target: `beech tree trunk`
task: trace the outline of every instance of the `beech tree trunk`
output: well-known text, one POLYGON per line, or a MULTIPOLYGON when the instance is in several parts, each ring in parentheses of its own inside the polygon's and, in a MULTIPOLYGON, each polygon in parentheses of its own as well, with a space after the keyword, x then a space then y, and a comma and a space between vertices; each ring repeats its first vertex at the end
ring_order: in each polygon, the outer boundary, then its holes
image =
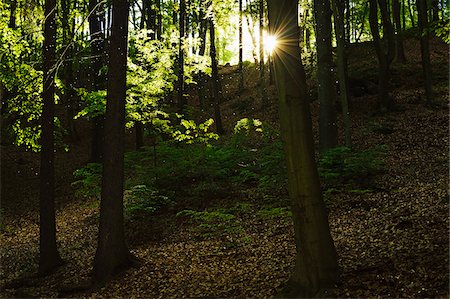
POLYGON ((426 0, 416 0, 416 2, 418 13, 418 20, 419 30, 421 33, 420 42, 421 50, 422 66, 424 78, 425 91, 426 97, 426 101, 427 105, 431 105, 433 102, 432 77, 432 71, 430 58, 429 45, 429 34, 427 30, 428 28, 427 4, 426 0))
POLYGON ((40 238, 39 249, 40 253, 39 262, 39 273, 43 275, 47 274, 62 263, 62 260, 57 249, 56 238, 55 199, 54 140, 54 127, 55 105, 54 99, 55 93, 55 84, 54 82, 56 69, 55 64, 56 32, 57 34, 56 21, 56 0, 45 0, 45 7, 44 41, 43 50, 43 90, 42 97, 43 101, 42 120, 40 167, 40 191, 39 195, 40 215, 39 219, 40 225, 40 238))
POLYGON ((345 9, 345 4, 343 0, 333 0, 334 21, 335 27, 335 32, 337 43, 337 64, 339 87, 342 110, 342 115, 344 127, 344 138, 346 147, 351 147, 351 142, 350 121, 348 104, 349 100, 348 72, 347 55, 347 47, 345 35, 344 13, 345 9))
POLYGON ((393 57, 392 52, 393 43, 392 28, 387 14, 386 3, 384 0, 379 0, 383 26, 383 38, 387 38, 387 50, 382 43, 378 26, 377 5, 377 0, 369 0, 369 18, 370 26, 373 38, 373 43, 379 64, 378 71, 378 98, 380 107, 384 109, 388 109, 392 108, 393 104, 392 100, 389 95, 389 82, 390 74, 389 67, 393 57))
POLYGON ((403 32, 401 24, 400 9, 400 5, 399 0, 392 0, 392 10, 394 19, 395 27, 395 42, 396 58, 397 62, 401 63, 405 63, 406 62, 406 58, 403 43, 403 32))
POLYGON ((124 160, 124 143, 126 87, 127 42, 128 28, 128 0, 112 0, 113 10, 108 70, 107 99, 105 130, 105 141, 102 178, 102 185, 100 211, 100 221, 97 251, 95 255, 93 271, 93 285, 102 285, 115 274, 131 265, 133 258, 127 247, 125 240, 123 208, 124 160))
POLYGON ((279 294, 281 298, 290 297, 323 297, 329 289, 333 287, 337 278, 338 269, 336 252, 330 232, 325 205, 322 196, 317 168, 315 162, 314 146, 309 103, 307 99, 306 76, 301 60, 301 52, 299 47, 298 6, 298 0, 268 0, 268 7, 270 32, 277 37, 279 44, 273 54, 275 79, 278 92, 281 132, 284 143, 288 173, 288 183, 289 193, 292 203, 296 248, 297 250, 295 268, 286 288, 279 294))
MULTIPOLYGON (((89 11, 91 11, 89 18, 89 27, 91 38, 91 53, 90 84, 89 89, 92 91, 97 91, 104 88, 104 77, 99 75, 100 72, 103 65, 103 59, 105 51, 104 42, 104 34, 101 26, 101 22, 104 16, 98 0, 89 0, 89 11)), ((104 115, 100 115, 92 118, 92 135, 91 148, 90 161, 98 163, 102 162, 103 153, 104 115)))
POLYGON ((316 23, 316 37, 317 59, 317 74, 318 96, 320 107, 319 134, 319 147, 321 152, 328 150, 337 146, 337 135, 336 118, 334 109, 335 95, 335 84, 331 70, 332 66, 331 25, 331 9, 329 0, 314 0, 314 8, 316 23))
POLYGON ((15 29, 16 27, 16 14, 17 4, 17 0, 10 0, 10 15, 9 24, 9 28, 15 29))
POLYGON ((222 98, 222 92, 221 83, 219 78, 217 60, 216 56, 215 37, 215 30, 214 21, 211 16, 209 20, 210 38, 210 50, 212 74, 213 87, 214 105, 214 119, 215 121, 217 134, 222 135, 225 133, 222 123, 220 106, 222 98))
POLYGON ((242 11, 242 0, 239 0, 239 50, 239 86, 238 88, 241 93, 244 88, 244 84, 243 65, 243 39, 242 16, 243 12, 242 11))

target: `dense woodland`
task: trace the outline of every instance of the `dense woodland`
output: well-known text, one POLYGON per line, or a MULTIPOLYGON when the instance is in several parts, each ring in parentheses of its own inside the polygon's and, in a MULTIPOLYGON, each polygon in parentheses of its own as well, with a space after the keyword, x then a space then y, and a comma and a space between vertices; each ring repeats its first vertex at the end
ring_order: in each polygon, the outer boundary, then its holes
POLYGON ((448 124, 450 6, 446 0, 10 0, 0 1, 1 192, 0 227, 0 293, 4 298, 61 297, 226 298, 409 297, 449 297, 448 124))

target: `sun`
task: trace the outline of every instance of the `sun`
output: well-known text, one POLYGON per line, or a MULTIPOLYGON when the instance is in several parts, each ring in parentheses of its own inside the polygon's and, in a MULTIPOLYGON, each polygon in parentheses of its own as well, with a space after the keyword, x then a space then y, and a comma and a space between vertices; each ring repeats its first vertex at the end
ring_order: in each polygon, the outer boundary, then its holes
POLYGON ((272 54, 277 45, 277 41, 276 37, 272 35, 268 35, 265 40, 264 43, 264 47, 269 54, 272 54))

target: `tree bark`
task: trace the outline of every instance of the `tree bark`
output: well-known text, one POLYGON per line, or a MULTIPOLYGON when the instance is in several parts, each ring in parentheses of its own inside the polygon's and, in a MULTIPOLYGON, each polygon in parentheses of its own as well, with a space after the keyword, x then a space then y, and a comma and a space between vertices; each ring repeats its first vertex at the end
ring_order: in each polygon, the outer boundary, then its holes
POLYGON ((128 28, 128 0, 112 0, 113 11, 108 71, 107 94, 107 104, 105 128, 105 137, 104 156, 102 176, 102 186, 100 210, 100 221, 97 251, 95 255, 92 280, 95 285, 102 285, 110 279, 115 273, 128 267, 132 262, 132 258, 125 241, 123 207, 124 161, 124 144, 126 85, 127 42, 128 28))
POLYGON ((273 54, 275 77, 278 93, 281 132, 284 143, 288 173, 288 183, 289 193, 292 203, 296 248, 297 250, 295 268, 286 288, 281 292, 280 297, 323 297, 328 289, 332 288, 337 278, 338 269, 336 252, 330 232, 325 205, 323 201, 317 169, 315 162, 314 146, 310 113, 306 90, 306 77, 301 60, 301 52, 299 47, 298 8, 298 0, 268 0, 268 7, 270 32, 277 37, 279 44, 273 54))
POLYGON ((401 63, 405 63, 406 62, 406 58, 403 43, 403 33, 401 24, 400 9, 400 5, 399 0, 392 0, 392 9, 394 20, 396 32, 395 31, 396 57, 397 62, 401 63))
MULTIPOLYGON (((389 95, 389 77, 390 75, 389 66, 392 60, 392 50, 389 49, 392 47, 392 42, 390 37, 388 43, 387 50, 383 49, 378 26, 377 5, 377 0, 369 0, 369 18, 370 26, 373 38, 373 42, 375 50, 378 60, 379 64, 378 71, 378 98, 380 107, 384 109, 390 109, 393 105, 392 100, 389 95)), ((389 36, 389 29, 384 26, 388 20, 386 20, 386 16, 383 13, 384 9, 381 9, 382 4, 380 7, 382 13, 384 32, 384 37, 387 33, 389 36)))
POLYGON ((9 24, 9 28, 14 29, 16 28, 16 16, 17 4, 17 0, 11 0, 10 3, 10 15, 9 24))
POLYGON ((39 248, 40 252, 39 265, 39 273, 43 275, 47 274, 62 263, 62 260, 57 249, 56 238, 55 200, 54 139, 54 127, 55 105, 54 99, 55 91, 55 85, 54 81, 56 73, 55 59, 56 37, 57 30, 56 25, 56 0, 45 0, 45 15, 43 57, 43 88, 42 97, 43 101, 42 120, 40 167, 40 192, 39 196, 40 212, 40 239, 39 248))
MULTIPOLYGON (((104 17, 102 10, 100 6, 99 0, 89 0, 89 11, 91 12, 89 16, 89 27, 91 38, 91 65, 89 77, 90 84, 89 89, 92 91, 97 91, 104 88, 104 77, 99 75, 103 66, 103 59, 105 55, 104 36, 101 25, 102 20, 104 17)), ((92 125, 92 137, 90 159, 91 162, 101 163, 103 155, 102 151, 103 147, 104 121, 104 115, 101 115, 93 117, 91 127, 92 125)))
POLYGON ((244 89, 244 85, 243 64, 243 36, 242 19, 243 15, 242 8, 242 0, 239 0, 239 29, 238 27, 239 33, 239 83, 238 88, 240 93, 244 89))
POLYGON ((316 23, 316 38, 317 60, 317 74, 318 96, 320 107, 319 134, 319 147, 321 152, 328 150, 337 146, 337 135, 336 118, 334 109, 335 95, 335 85, 331 71, 332 65, 331 29, 331 9, 329 0, 314 0, 314 8, 316 23))
POLYGON ((349 100, 348 72, 347 53, 347 47, 345 35, 345 26, 344 21, 345 3, 341 0, 333 0, 334 21, 335 27, 335 32, 337 43, 337 62, 339 86, 342 111, 343 122, 344 126, 344 138, 346 147, 351 147, 351 142, 350 121, 348 104, 349 100))
POLYGON ((433 96, 432 83, 432 71, 430 58, 429 45, 429 34, 427 30, 428 28, 427 4, 426 0, 416 0, 416 2, 418 13, 418 20, 419 30, 421 34, 420 40, 421 52, 422 66, 424 78, 425 91, 426 97, 426 101, 427 105, 431 105, 434 100, 433 96))
POLYGON ((222 98, 222 89, 219 77, 218 70, 217 60, 216 56, 215 37, 215 30, 214 21, 211 16, 209 20, 210 38, 210 52, 212 67, 213 94, 214 98, 214 119, 215 121, 217 134, 222 135, 225 133, 222 123, 220 106, 222 98))

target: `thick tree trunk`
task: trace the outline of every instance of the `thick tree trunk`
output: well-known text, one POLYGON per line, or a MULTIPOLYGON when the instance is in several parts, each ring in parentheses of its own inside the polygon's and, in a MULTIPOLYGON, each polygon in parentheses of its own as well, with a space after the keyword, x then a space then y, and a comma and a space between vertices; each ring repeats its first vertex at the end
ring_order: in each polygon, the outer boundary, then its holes
POLYGON ((210 52, 212 67, 213 94, 214 98, 214 118, 216 126, 216 130, 219 135, 223 135, 225 132, 222 123, 220 106, 222 98, 222 92, 221 83, 219 78, 217 60, 216 56, 215 37, 215 30, 214 21, 211 17, 209 21, 210 37, 210 52))
POLYGON ((242 0, 239 0, 239 29, 238 27, 239 33, 239 83, 238 88, 241 93, 244 88, 244 84, 243 65, 243 31, 242 24, 243 26, 242 19, 243 15, 242 8, 242 0))
POLYGON ((424 77, 426 100, 427 105, 431 105, 434 101, 433 97, 432 82, 432 71, 430 58, 429 45, 429 34, 427 30, 428 26, 427 5, 426 0, 416 0, 416 2, 418 13, 418 20, 419 30, 421 33, 420 41, 421 49, 422 66, 424 77))
POLYGON ((432 0, 431 3, 431 8, 432 16, 431 20, 434 22, 439 21, 439 1, 437 0, 432 0))
POLYGON ((401 24, 400 9, 400 5, 399 0, 392 0, 392 8, 395 26, 396 31, 395 34, 395 40, 396 48, 395 46, 396 53, 396 57, 397 62, 401 63, 405 63, 406 62, 406 58, 403 43, 403 33, 401 24))
POLYGON ((162 28, 163 30, 162 21, 161 0, 156 0, 156 7, 157 11, 156 12, 157 16, 157 20, 156 37, 158 40, 161 40, 162 36, 162 28))
POLYGON ((10 3, 10 15, 9 24, 9 28, 14 29, 16 28, 16 14, 17 4, 17 0, 11 0, 10 3))
POLYGON ((314 8, 316 23, 316 37, 317 59, 317 74, 318 96, 320 107, 319 134, 319 147, 321 152, 337 146, 337 134, 336 119, 334 107, 335 97, 335 86, 331 70, 332 68, 331 24, 331 9, 329 0, 314 0, 314 8))
MULTIPOLYGON (((91 53, 90 84, 89 89, 92 91, 97 91, 104 88, 104 77, 99 75, 99 74, 103 65, 103 59, 105 51, 104 44, 104 36, 101 25, 102 19, 104 19, 103 13, 96 13, 102 11, 98 0, 89 0, 89 11, 94 12, 89 15, 89 26, 91 38, 91 53)), ((98 163, 102 161, 103 153, 104 116, 100 115, 92 118, 92 137, 90 161, 98 163)))
POLYGON ((125 119, 126 84, 127 41, 128 29, 128 0, 113 0, 113 16, 108 69, 107 98, 107 104, 105 128, 105 139, 100 212, 100 221, 97 251, 95 255, 93 271, 93 284, 102 285, 112 277, 115 273, 128 267, 132 263, 132 258, 125 241, 123 207, 124 161, 124 141, 125 119))
POLYGON ((39 197, 40 213, 40 241, 39 248, 40 252, 39 265, 39 273, 43 275, 47 274, 62 263, 57 247, 56 240, 55 199, 54 142, 54 127, 55 105, 54 99, 55 91, 55 86, 54 82, 56 69, 55 65, 56 32, 57 32, 55 16, 56 16, 56 0, 45 0, 45 15, 43 57, 43 90, 42 97, 43 101, 41 143, 40 168, 40 193, 39 197))
POLYGON ((314 146, 309 105, 306 93, 306 77, 301 60, 301 52, 299 47, 298 8, 298 0, 268 0, 270 32, 275 35, 280 42, 273 55, 274 62, 275 78, 278 92, 281 132, 285 147, 288 176, 289 193, 292 203, 296 246, 297 250, 295 268, 286 288, 281 292, 280 297, 323 297, 328 289, 332 288, 337 278, 338 269, 336 252, 330 232, 325 205, 323 201, 317 169, 315 162, 314 146))
POLYGON ((337 43, 337 59, 338 75, 340 95, 342 109, 342 113, 344 128, 344 138, 346 147, 351 147, 351 140, 350 123, 348 103, 349 101, 348 73, 347 54, 347 48, 345 36, 345 28, 344 19, 345 3, 341 0, 333 0, 335 32, 337 43))
POLYGON ((179 30, 180 34, 179 39, 179 44, 178 67, 178 71, 177 94, 177 98, 178 112, 183 114, 186 103, 184 96, 184 61, 185 51, 184 47, 185 35, 185 29, 186 9, 185 0, 180 0, 179 26, 179 30))

